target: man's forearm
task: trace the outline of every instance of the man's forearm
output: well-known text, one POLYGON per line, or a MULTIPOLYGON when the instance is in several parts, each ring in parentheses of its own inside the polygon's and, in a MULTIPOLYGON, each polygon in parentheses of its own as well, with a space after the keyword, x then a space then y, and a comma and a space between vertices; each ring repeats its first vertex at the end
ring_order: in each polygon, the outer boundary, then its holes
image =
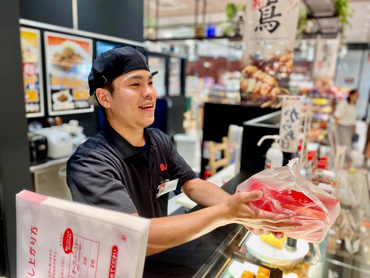
POLYGON ((151 255, 182 244, 190 241, 210 232, 216 228, 225 225, 229 223, 225 216, 227 213, 228 206, 224 203, 219 205, 203 209, 202 210, 182 215, 180 215, 151 219, 151 221, 147 251, 147 255, 151 255))
POLYGON ((195 179, 189 181, 183 185, 183 192, 192 200, 198 204, 203 207, 207 207, 219 204, 227 201, 230 196, 230 194, 226 192, 213 183, 199 179, 195 179))

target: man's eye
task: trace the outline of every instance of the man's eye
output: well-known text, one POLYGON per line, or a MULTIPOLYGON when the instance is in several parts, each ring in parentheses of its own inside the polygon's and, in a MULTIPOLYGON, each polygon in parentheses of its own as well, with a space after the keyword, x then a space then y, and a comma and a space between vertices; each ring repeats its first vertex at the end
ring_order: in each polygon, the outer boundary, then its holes
POLYGON ((139 83, 134 83, 129 86, 139 86, 139 83))
POLYGON ((150 83, 149 81, 149 85, 152 86, 153 84, 152 80, 150 83))

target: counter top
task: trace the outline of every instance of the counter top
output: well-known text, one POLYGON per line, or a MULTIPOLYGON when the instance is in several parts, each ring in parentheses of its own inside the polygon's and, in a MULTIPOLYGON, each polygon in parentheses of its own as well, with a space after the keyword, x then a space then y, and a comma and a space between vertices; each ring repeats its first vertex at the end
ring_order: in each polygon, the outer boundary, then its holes
POLYGON ((60 164, 66 164, 69 158, 69 156, 67 157, 65 157, 57 159, 49 159, 47 162, 36 165, 30 166, 30 172, 33 173, 40 171, 44 171, 54 167, 59 166, 60 168, 60 164))

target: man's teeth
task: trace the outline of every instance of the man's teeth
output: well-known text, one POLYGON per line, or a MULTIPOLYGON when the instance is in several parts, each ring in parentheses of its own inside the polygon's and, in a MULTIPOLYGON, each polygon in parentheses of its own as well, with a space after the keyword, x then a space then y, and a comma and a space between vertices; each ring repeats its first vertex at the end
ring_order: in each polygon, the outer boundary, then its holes
POLYGON ((140 108, 150 108, 154 106, 151 104, 146 105, 140 106, 140 108))

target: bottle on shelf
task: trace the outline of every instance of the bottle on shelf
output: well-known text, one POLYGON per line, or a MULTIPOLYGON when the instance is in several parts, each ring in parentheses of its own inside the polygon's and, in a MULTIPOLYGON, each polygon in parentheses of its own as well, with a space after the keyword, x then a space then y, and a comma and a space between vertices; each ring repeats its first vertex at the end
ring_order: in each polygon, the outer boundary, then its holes
POLYGON ((211 169, 209 165, 207 165, 206 164, 205 169, 203 173, 203 179, 206 180, 208 180, 206 179, 212 176, 212 174, 211 169))
POLYGON ((274 142, 268 150, 266 154, 265 167, 265 169, 280 167, 283 165, 283 153, 279 142, 280 140, 280 136, 278 135, 268 135, 262 137, 257 144, 259 147, 265 139, 271 139, 275 140, 274 142))

